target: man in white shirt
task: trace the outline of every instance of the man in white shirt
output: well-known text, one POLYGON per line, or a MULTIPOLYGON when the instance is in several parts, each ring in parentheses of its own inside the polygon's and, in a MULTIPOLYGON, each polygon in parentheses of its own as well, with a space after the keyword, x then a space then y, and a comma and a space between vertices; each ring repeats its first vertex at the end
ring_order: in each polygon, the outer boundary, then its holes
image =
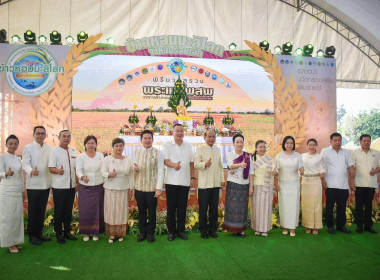
POLYGON ((329 234, 335 234, 333 212, 334 205, 337 204, 336 229, 339 231, 346 233, 351 233, 351 231, 345 227, 346 219, 346 205, 350 187, 352 188, 350 177, 354 174, 353 163, 349 151, 341 148, 342 136, 338 133, 334 133, 330 135, 330 142, 331 146, 326 148, 322 149, 321 154, 323 156, 326 167, 326 176, 322 183, 326 196, 326 222, 329 234))
POLYGON ((370 149, 371 143, 371 136, 367 134, 360 135, 360 142, 361 148, 355 150, 351 153, 355 169, 355 177, 354 181, 355 185, 355 200, 356 204, 355 219, 357 226, 356 232, 363 233, 363 223, 364 225, 364 230, 376 234, 376 230, 372 226, 372 203, 376 188, 378 188, 377 179, 377 175, 380 171, 380 153, 376 150, 370 149), (364 209, 364 216, 363 213, 363 207, 364 209))
POLYGON ((134 162, 134 171, 136 172, 135 181, 135 197, 137 202, 139 215, 139 227, 140 233, 138 237, 138 243, 148 238, 148 242, 151 243, 155 241, 154 235, 156 226, 156 217, 157 199, 160 197, 163 186, 164 164, 164 157, 162 152, 152 146, 153 142, 153 133, 149 130, 144 130, 140 136, 141 142, 143 146, 135 151, 134 162), (149 217, 149 221, 147 223, 147 217, 149 217))
POLYGON ((190 143, 183 141, 184 135, 184 130, 182 124, 177 124, 173 126, 173 135, 174 141, 166 142, 163 147, 164 158, 164 162, 167 167, 165 181, 167 208, 167 213, 168 241, 174 241, 176 233, 182 240, 187 240, 188 238, 185 233, 185 227, 187 203, 190 186, 195 188, 194 157, 192 147, 190 143))
POLYGON ((78 184, 78 179, 75 174, 76 152, 74 148, 69 147, 71 140, 71 133, 67 130, 62 130, 59 134, 58 138, 59 140, 59 146, 52 149, 49 158, 49 169, 52 174, 52 183, 54 203, 54 230, 55 230, 58 243, 65 243, 65 238, 74 241, 78 239, 70 233, 71 229, 72 208, 75 196, 75 189, 78 184), (62 223, 64 226, 64 230, 62 233, 62 223))
POLYGON ((212 238, 217 238, 218 206, 220 187, 224 188, 225 186, 224 172, 221 159, 221 153, 219 148, 214 146, 216 138, 215 132, 211 129, 205 132, 204 137, 206 143, 197 148, 195 156, 195 167, 198 171, 198 178, 199 224, 199 229, 201 233, 201 237, 204 239, 209 239, 208 232, 212 238), (209 212, 209 225, 207 225, 207 212, 209 212))
POLYGON ((51 175, 48 168, 49 154, 52 147, 43 141, 46 139, 46 129, 42 126, 36 126, 33 130, 34 141, 24 147, 22 158, 23 165, 23 169, 26 173, 26 183, 28 202, 28 222, 27 231, 29 238, 29 242, 34 245, 41 245, 43 241, 50 241, 51 237, 43 236, 42 232, 44 224, 45 213, 51 185, 51 175))

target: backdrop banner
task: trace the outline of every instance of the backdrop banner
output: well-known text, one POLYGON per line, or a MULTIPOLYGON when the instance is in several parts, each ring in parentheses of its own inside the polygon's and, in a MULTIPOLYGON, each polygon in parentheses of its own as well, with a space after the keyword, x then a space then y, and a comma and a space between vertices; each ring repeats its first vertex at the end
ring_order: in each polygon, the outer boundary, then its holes
MULTIPOLYGON (((71 46, 19 45, 0 44, 1 142, 1 153, 5 152, 5 138, 12 133, 20 137, 20 146, 17 153, 21 154, 25 144, 32 141, 32 130, 35 125, 44 125, 47 130, 47 142, 56 147, 58 133, 63 129, 72 130, 72 145, 80 152, 84 151, 83 140, 88 135, 95 135, 98 139, 98 152, 111 153, 111 140, 116 137, 131 138, 130 145, 136 145, 135 138, 149 122, 156 135, 170 136, 172 124, 179 121, 185 123, 187 136, 200 138, 195 145, 204 142, 201 135, 206 126, 213 128, 219 137, 230 137, 239 131, 245 135, 245 149, 254 153, 254 143, 261 138, 268 143, 268 153, 274 156, 282 150, 281 143, 284 136, 291 135, 296 139, 297 151, 305 152, 307 138, 318 138, 320 148, 328 146, 329 135, 336 130, 336 76, 335 59, 275 55, 260 48, 257 43, 245 41, 249 49, 242 51, 225 51, 221 45, 208 41, 207 37, 195 36, 191 37, 172 35, 146 37, 141 39, 127 39, 124 46, 97 43, 102 34, 90 37, 83 43, 71 46)), ((232 149, 231 142, 226 139, 218 142, 225 152, 232 149)))

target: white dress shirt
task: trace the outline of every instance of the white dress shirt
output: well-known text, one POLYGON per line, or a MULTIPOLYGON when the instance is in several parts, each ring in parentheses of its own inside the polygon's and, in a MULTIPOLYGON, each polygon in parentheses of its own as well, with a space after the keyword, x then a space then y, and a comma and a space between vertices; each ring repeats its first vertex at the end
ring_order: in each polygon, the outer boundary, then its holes
POLYGON ((26 173, 26 189, 36 189, 43 190, 51 188, 52 177, 48 167, 49 159, 49 155, 52 148, 49 144, 45 143, 44 142, 42 146, 35 141, 32 142, 24 147, 22 158, 23 169, 26 173), (38 176, 31 176, 31 171, 35 169, 36 166, 39 172, 38 176))
POLYGON ((94 157, 92 158, 87 155, 85 151, 81 154, 77 156, 76 163, 76 173, 79 179, 80 184, 86 186, 94 186, 99 185, 103 183, 103 179, 101 171, 101 167, 104 156, 102 153, 96 152, 94 157), (86 184, 81 178, 86 175, 89 181, 86 184))
POLYGON ((65 189, 74 188, 76 184, 75 172, 76 160, 76 152, 74 148, 68 147, 68 149, 65 149, 59 146, 52 149, 50 153, 49 160, 49 167, 52 167, 60 169, 62 165, 64 170, 64 175, 52 174, 52 188, 61 189, 65 189))
POLYGON ((348 178, 348 168, 353 165, 353 162, 349 151, 341 148, 338 153, 331 146, 326 148, 322 149, 321 154, 324 160, 326 167, 326 175, 325 179, 327 183, 327 188, 345 189, 349 189, 348 178))
POLYGON ((177 185, 186 186, 190 186, 190 163, 194 161, 194 156, 192 146, 190 143, 183 141, 179 147, 173 140, 164 143, 163 148, 164 160, 169 159, 172 163, 176 163, 180 162, 181 167, 178 171, 173 168, 167 168, 165 180, 165 184, 177 185))

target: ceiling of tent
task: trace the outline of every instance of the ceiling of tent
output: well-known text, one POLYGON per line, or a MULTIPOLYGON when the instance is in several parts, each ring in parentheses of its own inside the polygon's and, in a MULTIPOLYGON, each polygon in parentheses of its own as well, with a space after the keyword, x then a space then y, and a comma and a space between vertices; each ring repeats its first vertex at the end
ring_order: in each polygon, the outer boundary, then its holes
MULTIPOLYGON (((16 34, 20 36, 29 28, 38 35, 47 35, 55 29, 62 33, 62 38, 71 35, 75 37, 82 29, 91 36, 103 32, 102 43, 110 36, 114 37, 118 45, 123 45, 126 38, 139 38, 158 35, 195 35, 206 36, 210 40, 227 48, 231 42, 236 43, 238 49, 248 49, 243 40, 259 42, 266 39, 270 42, 272 51, 275 46, 291 41, 296 49, 312 42, 316 50, 332 45, 336 46, 337 74, 337 87, 380 88, 380 68, 354 45, 325 24, 313 17, 279 0, 59 0, 0 0, 0 29, 4 28, 10 36, 16 34)), ((380 0, 311 0, 317 5, 333 15, 358 33, 376 49, 380 51, 380 0)), ((288 0, 291 4, 296 5, 297 0, 288 0)))
POLYGON ((310 0, 310 2, 314 3, 339 19, 361 35, 366 40, 380 52, 380 1, 378 0, 310 0))

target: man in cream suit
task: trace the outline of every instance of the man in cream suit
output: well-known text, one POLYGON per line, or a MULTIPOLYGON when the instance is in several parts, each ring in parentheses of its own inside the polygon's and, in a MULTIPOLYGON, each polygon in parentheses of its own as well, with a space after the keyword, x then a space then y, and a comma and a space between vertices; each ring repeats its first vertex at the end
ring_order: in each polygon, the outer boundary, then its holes
POLYGON ((225 188, 224 172, 221 159, 221 153, 219 148, 214 146, 216 138, 216 136, 213 130, 209 130, 205 132, 204 137, 206 143, 198 147, 195 156, 195 167, 198 171, 198 188, 199 210, 199 229, 201 233, 201 237, 205 239, 209 239, 208 232, 212 238, 217 238, 218 204, 220 187, 225 188), (209 224, 207 227, 207 211, 209 208, 209 224))
POLYGON ((34 245, 41 245, 43 241, 49 241, 52 239, 41 234, 43 229, 46 207, 51 185, 51 175, 48 168, 49 154, 52 147, 43 141, 46 139, 46 129, 42 126, 36 126, 33 130, 34 141, 24 147, 22 158, 23 165, 23 169, 26 173, 26 183, 28 202, 28 224, 27 231, 29 238, 29 242, 34 245))

